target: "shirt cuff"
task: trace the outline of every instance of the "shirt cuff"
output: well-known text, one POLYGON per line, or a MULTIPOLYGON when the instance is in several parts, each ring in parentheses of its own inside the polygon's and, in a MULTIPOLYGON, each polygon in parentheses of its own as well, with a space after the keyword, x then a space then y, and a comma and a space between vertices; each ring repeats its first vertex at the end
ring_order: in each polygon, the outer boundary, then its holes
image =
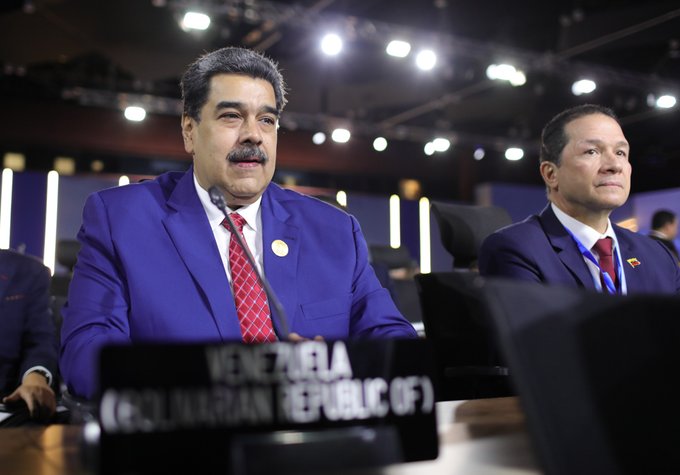
POLYGON ((51 373, 48 369, 43 366, 38 365, 28 369, 24 374, 22 378, 22 382, 24 381, 23 380, 29 373, 34 372, 39 372, 39 373, 44 375, 47 379, 48 385, 51 386, 52 384, 53 378, 51 373))

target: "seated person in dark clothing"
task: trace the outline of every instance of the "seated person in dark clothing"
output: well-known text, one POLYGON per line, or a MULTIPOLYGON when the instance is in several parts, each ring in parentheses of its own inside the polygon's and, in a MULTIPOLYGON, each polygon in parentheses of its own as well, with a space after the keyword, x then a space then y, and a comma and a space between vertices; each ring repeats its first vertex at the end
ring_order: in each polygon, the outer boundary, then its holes
POLYGON ((0 250, 0 337, 3 341, 0 345, 0 399, 9 409, 26 406, 31 419, 38 421, 47 421, 56 413, 56 396, 52 387, 57 371, 57 348, 54 324, 49 307, 49 293, 50 275, 49 270, 36 259, 8 250, 0 250))
POLYGON ((676 214, 668 210, 658 210, 652 217, 650 237, 664 244, 674 255, 680 262, 680 257, 677 249, 673 241, 677 237, 678 229, 678 220, 676 214))

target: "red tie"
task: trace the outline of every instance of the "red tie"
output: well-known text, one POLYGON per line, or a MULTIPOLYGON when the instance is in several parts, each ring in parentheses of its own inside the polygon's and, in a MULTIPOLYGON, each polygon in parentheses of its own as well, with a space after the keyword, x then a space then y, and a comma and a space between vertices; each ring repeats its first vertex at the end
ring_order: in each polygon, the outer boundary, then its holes
MULTIPOLYGON (((239 246, 236 238, 232 235, 229 246, 229 262, 232 279, 233 293, 244 342, 248 343, 271 342, 276 341, 276 336, 273 329, 266 294, 259 280, 255 271, 248 261, 245 251, 239 246)), ((242 230, 246 220, 238 213, 231 213, 230 216, 245 245, 242 230)), ((225 219, 221 224, 229 230, 229 226, 225 219)))
MULTIPOLYGON (((598 240, 593 247, 593 248, 597 253, 599 257, 599 263, 601 270, 608 273, 612 280, 616 288, 617 286, 617 279, 612 254, 612 239, 608 237, 603 239, 598 240)), ((601 275, 601 280, 603 287, 603 291, 606 287, 604 280, 601 275)))

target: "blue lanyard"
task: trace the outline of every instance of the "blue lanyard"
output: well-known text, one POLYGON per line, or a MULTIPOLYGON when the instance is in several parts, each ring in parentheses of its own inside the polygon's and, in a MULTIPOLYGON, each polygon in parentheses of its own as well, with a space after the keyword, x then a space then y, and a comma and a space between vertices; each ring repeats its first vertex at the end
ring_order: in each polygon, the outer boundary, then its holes
MULTIPOLYGON (((619 289, 617 289, 610 275, 601 269, 598 261, 589 249, 587 249, 567 228, 567 231, 571 236, 577 245, 579 250, 583 256, 593 263, 597 267, 609 294, 614 294, 621 293, 622 284, 621 275, 621 271, 619 263, 618 246, 615 248, 616 256, 614 260, 615 271, 617 275, 617 280, 619 283, 619 289)), ((602 290, 600 282, 596 282, 597 290, 602 290)))

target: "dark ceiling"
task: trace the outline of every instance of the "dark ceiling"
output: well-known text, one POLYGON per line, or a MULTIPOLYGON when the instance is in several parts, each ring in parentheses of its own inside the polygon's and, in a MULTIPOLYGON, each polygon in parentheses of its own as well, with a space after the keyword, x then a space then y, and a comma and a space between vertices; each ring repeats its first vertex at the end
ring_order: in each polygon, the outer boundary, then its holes
MULTIPOLYGON (((500 181, 538 184, 537 143, 543 123, 563 108, 589 101, 611 106, 620 116, 631 145, 634 170, 633 192, 680 186, 680 124, 677 108, 662 110, 650 106, 650 99, 664 93, 680 94, 680 9, 677 1, 622 1, 602 0, 519 2, 500 0, 465 1, 445 0, 396 1, 384 0, 301 0, 297 2, 246 0, 35 0, 0 2, 0 98, 35 98, 115 106, 116 93, 153 97, 157 113, 176 114, 179 75, 200 53, 225 45, 242 45, 263 50, 280 63, 290 87, 289 102, 282 121, 282 130, 301 134, 345 124, 368 149, 374 136, 382 135, 391 141, 385 153, 407 161, 411 169, 398 171, 405 177, 418 177, 434 195, 444 195, 452 176, 423 176, 423 161, 434 160, 458 164, 449 168, 458 183, 445 198, 462 199, 460 182, 500 181), (398 36, 411 40, 414 52, 429 45, 440 57, 433 71, 417 71, 411 57, 399 59, 385 55, 385 43, 398 36), (525 71, 526 84, 517 87, 485 77, 487 65, 506 61, 525 71), (194 4, 213 16, 209 30, 192 34, 179 29, 178 18, 194 4), (317 46, 321 34, 331 28, 347 37, 344 50, 337 58, 322 57, 317 46), (438 135, 449 137, 453 144, 449 151, 429 157, 423 153, 423 144, 438 135), (586 76, 599 84, 594 93, 576 97, 571 92, 572 82, 586 76), (525 157, 519 162, 509 162, 502 157, 507 146, 524 147, 525 157), (487 153, 480 162, 471 158, 476 147, 483 147, 487 153)), ((303 185, 322 186, 331 183, 320 174, 299 175, 303 185)), ((381 190, 377 180, 363 179, 364 188, 381 190)))

